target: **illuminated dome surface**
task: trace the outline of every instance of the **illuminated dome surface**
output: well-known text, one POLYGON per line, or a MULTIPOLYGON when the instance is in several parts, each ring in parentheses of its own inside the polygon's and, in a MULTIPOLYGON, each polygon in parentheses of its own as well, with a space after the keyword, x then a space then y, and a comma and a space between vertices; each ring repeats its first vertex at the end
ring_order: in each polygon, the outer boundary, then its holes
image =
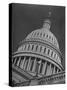
POLYGON ((17 52, 14 53, 13 58, 13 64, 14 64, 19 67, 25 71, 26 71, 30 74, 34 76, 42 76, 40 77, 45 76, 47 76, 58 73, 63 71, 63 68, 61 62, 61 55, 58 42, 55 36, 50 30, 51 23, 48 19, 46 20, 45 20, 42 28, 40 29, 35 30, 30 33, 25 39, 25 40, 22 41, 20 46, 18 48, 17 52))

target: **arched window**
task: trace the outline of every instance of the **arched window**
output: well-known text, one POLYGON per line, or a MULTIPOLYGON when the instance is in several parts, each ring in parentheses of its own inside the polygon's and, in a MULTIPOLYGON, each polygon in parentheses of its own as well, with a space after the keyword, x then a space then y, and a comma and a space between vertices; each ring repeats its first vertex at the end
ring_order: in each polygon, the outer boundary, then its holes
POLYGON ((34 49, 34 45, 32 45, 32 51, 34 49))
POLYGON ((36 47, 36 52, 38 49, 38 44, 36 47))
POLYGON ((49 39, 51 39, 51 36, 49 36, 49 39))
POLYGON ((44 49, 44 54, 46 51, 46 46, 44 49))
POLYGON ((56 54, 54 54, 54 59, 56 56, 56 54))
POLYGON ((57 72, 60 72, 60 68, 59 71, 57 72))
POLYGON ((48 49, 48 56, 50 52, 50 49, 48 49))
POLYGON ((28 51, 30 48, 30 43, 28 46, 28 51))
POLYGON ((56 74, 57 72, 57 66, 55 72, 56 74))
POLYGON ((47 33, 46 38, 48 38, 48 34, 47 33))
POLYGON ((44 32, 43 37, 45 37, 45 33, 44 32))
POLYGON ((40 48, 40 53, 42 49, 42 45, 40 48))
POLYGON ((39 33, 39 31, 37 34, 38 37, 39 33))
POLYGON ((40 38, 42 35, 42 33, 40 33, 40 38))
POLYGON ((51 53, 51 58, 53 55, 53 50, 51 53))

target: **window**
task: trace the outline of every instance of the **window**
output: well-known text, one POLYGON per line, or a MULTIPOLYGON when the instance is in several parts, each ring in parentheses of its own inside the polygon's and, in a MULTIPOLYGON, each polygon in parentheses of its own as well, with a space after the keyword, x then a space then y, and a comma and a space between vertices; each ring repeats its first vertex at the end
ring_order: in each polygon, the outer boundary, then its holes
POLYGON ((39 33, 39 31, 37 34, 38 37, 39 33))
POLYGON ((46 52, 46 48, 44 48, 44 54, 46 52))
POLYGON ((32 51, 34 47, 34 46, 33 44, 32 47, 32 51))
POLYGON ((49 39, 51 39, 51 36, 49 36, 49 39))
POLYGON ((45 33, 44 32, 43 37, 45 37, 45 33))
POLYGON ((40 33, 40 38, 42 35, 42 33, 40 33))
POLYGON ((56 56, 56 54, 54 54, 54 59, 56 56))
POLYGON ((28 51, 30 49, 30 45, 28 45, 28 51))
POLYGON ((36 47, 36 52, 38 48, 38 44, 36 47))
POLYGON ((40 48, 40 53, 42 49, 42 45, 40 48))
POLYGON ((48 56, 50 52, 50 51, 48 48, 48 56))
POLYGON ((53 55, 53 50, 51 53, 51 58, 53 55))
POLYGON ((57 72, 60 72, 60 68, 59 71, 57 72))
POLYGON ((46 38, 48 38, 48 35, 46 35, 46 38))

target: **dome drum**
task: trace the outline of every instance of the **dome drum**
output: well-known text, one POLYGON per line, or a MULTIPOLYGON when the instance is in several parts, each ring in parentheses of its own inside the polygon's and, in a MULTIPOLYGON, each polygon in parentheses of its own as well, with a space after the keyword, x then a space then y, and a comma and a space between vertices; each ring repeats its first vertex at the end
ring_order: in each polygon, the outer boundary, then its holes
POLYGON ((45 45, 43 45, 35 43, 26 43, 24 44, 18 48, 19 53, 20 51, 23 52, 31 52, 36 54, 36 53, 41 55, 46 56, 60 64, 61 64, 61 59, 59 54, 54 50, 49 47, 48 47, 45 45))

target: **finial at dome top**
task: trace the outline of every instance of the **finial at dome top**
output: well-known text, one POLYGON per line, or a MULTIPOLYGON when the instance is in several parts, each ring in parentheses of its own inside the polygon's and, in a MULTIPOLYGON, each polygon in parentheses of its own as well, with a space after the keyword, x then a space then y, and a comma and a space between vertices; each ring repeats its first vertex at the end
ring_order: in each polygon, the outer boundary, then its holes
POLYGON ((50 30, 51 22, 49 19, 50 16, 51 18, 51 12, 49 12, 48 15, 48 19, 44 20, 43 28, 50 30))

